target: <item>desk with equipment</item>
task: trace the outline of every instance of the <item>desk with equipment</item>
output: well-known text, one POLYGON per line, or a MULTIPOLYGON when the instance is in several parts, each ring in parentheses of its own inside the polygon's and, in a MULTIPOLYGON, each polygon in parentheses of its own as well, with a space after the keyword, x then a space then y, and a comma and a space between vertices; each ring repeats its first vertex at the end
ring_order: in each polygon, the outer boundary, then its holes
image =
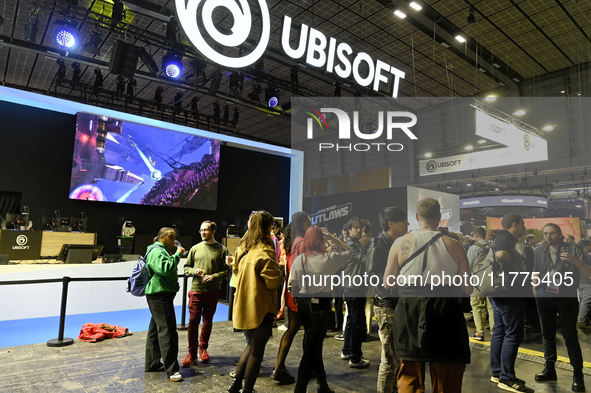
MULTIPOLYGON (((0 254, 7 254, 10 260, 31 260, 43 258, 55 258, 60 252, 64 244, 71 245, 96 245, 96 233, 47 232, 35 231, 16 231, 4 230, 0 232, 0 254)), ((87 263, 93 262, 88 260, 87 263)))

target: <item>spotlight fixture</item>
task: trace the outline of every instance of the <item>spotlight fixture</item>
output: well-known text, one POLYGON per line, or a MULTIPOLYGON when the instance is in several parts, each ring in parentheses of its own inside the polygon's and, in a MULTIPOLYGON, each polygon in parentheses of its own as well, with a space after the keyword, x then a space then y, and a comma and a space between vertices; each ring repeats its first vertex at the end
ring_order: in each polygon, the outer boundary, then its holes
POLYGON ((126 87, 125 79, 123 76, 119 75, 118 74, 117 79, 116 86, 117 94, 121 95, 124 94, 126 87))
POLYGON ((298 94, 297 93, 299 89, 299 78, 298 73, 299 75, 299 70, 298 66, 292 66, 290 69, 291 89, 294 94, 298 94))
POLYGON ((259 83, 255 82, 253 85, 253 87, 252 91, 248 97, 249 99, 253 101, 260 102, 260 94, 262 90, 261 86, 259 83))
POLYGON ((68 49, 72 48, 76 45, 77 37, 77 33, 75 27, 75 23, 70 21, 65 22, 61 21, 57 21, 59 25, 55 32, 56 43, 62 47, 68 49))
POLYGON ((277 89, 273 87, 268 87, 265 91, 265 101, 270 108, 274 108, 278 106, 279 104, 279 94, 278 89, 277 89))
POLYGON ((133 97, 135 96, 135 87, 137 86, 137 82, 136 79, 130 79, 127 84, 127 88, 126 92, 128 96, 133 97))
POLYGON ((223 125, 227 125, 229 121, 229 116, 230 110, 228 104, 224 105, 224 111, 223 115, 222 120, 223 125))
POLYGON ((140 50, 140 57, 144 63, 144 64, 148 69, 150 73, 154 75, 158 73, 159 69, 156 64, 152 57, 143 46, 140 50))
POLYGON ((197 97, 193 97, 190 104, 191 106, 191 110, 196 118, 198 117, 198 102, 199 98, 197 97))
POLYGON ((162 68, 167 76, 170 78, 175 79, 179 78, 182 72, 182 55, 174 51, 170 51, 164 55, 162 59, 162 68))
POLYGON ((405 14, 399 10, 395 10, 394 13, 397 16, 402 19, 406 18, 406 14, 405 14))
POLYGON ((99 30, 92 30, 89 35, 87 42, 82 45, 82 49, 88 53, 92 54, 96 56, 100 56, 100 51, 99 47, 102 41, 102 35, 99 30))
POLYGON ((163 100, 163 92, 164 90, 162 86, 158 86, 155 91, 154 100, 156 102, 160 104, 163 100))
POLYGON ((221 76, 222 76, 221 72, 218 70, 214 72, 214 73, 211 77, 211 82, 208 91, 210 94, 215 95, 218 91, 221 80, 221 76))
POLYGON ((525 110, 521 110, 521 109, 513 113, 513 115, 520 116, 524 115, 526 113, 525 110))
POLYGON ((239 120, 239 111, 238 107, 234 107, 233 112, 233 116, 231 124, 233 128, 235 128, 239 120))
POLYGON ((474 17, 475 7, 472 5, 470 5, 470 9, 469 14, 467 18, 467 22, 468 24, 475 23, 475 15, 474 17))
POLYGON ((66 66, 64 60, 60 59, 57 59, 56 62, 58 65, 58 72, 57 70, 56 76, 58 79, 62 79, 65 78, 66 74, 66 66))
POLYGON ((194 85, 206 82, 206 75, 204 70, 207 65, 204 60, 198 58, 194 58, 190 63, 193 67, 193 75, 187 76, 184 80, 189 84, 194 85))
POLYGON ((219 124, 220 120, 220 106, 218 102, 214 102, 213 105, 214 109, 213 114, 213 119, 216 124, 219 124))
POLYGON ((465 43, 466 41, 466 40, 462 35, 458 35, 454 38, 461 43, 465 43))
POLYGON ((542 128, 545 131, 551 131, 555 128, 551 125, 547 125, 542 128))
POLYGON ((428 152, 429 153, 425 153, 424 156, 424 157, 429 158, 433 157, 432 156, 432 153, 428 152))
POLYGON ((467 145, 464 149, 468 151, 470 151, 474 149, 475 148, 471 145, 467 145))
POLYGON ((486 140, 482 139, 477 141, 478 144, 482 144, 486 143, 486 140))
POLYGON ((97 68, 94 71, 95 77, 94 84, 93 84, 95 89, 96 89, 100 88, 103 84, 104 78, 102 74, 101 69, 97 68))
POLYGON ((338 82, 333 83, 335 86, 335 88, 333 96, 336 97, 341 97, 342 91, 340 82, 336 81, 338 82))
POLYGON ((230 94, 234 96, 236 99, 241 100, 242 96, 244 77, 241 72, 232 72, 229 76, 229 86, 230 94))
POLYGON ((39 8, 29 10, 29 14, 25 28, 25 38, 27 42, 32 42, 36 41, 37 31, 38 33, 38 24, 39 8))
POLYGON ((72 83, 73 82, 79 82, 81 79, 81 71, 80 64, 77 62, 75 62, 71 64, 71 66, 73 69, 72 83))
POLYGON ((182 108, 182 101, 183 93, 179 91, 180 92, 177 92, 174 98, 174 106, 179 110, 183 109, 182 108))

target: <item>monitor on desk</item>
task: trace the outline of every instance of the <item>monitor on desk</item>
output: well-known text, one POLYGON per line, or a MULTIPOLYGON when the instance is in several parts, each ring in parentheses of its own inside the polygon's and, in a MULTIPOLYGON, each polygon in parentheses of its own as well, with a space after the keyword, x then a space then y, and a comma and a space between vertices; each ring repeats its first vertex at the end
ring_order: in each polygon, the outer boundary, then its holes
POLYGON ((97 259, 104 246, 101 245, 73 244, 64 244, 61 249, 57 257, 57 260, 61 260, 65 263, 90 263, 97 259))

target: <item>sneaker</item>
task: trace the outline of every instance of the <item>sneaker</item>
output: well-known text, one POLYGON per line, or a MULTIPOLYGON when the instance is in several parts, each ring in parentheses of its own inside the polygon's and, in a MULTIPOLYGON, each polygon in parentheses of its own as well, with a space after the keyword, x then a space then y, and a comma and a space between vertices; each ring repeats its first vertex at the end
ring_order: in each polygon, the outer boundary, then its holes
POLYGON ((478 332, 473 335, 472 334, 472 338, 478 341, 484 341, 484 334, 479 332, 478 332))
POLYGON ((295 383, 295 378, 291 375, 287 369, 288 368, 279 369, 279 371, 276 367, 271 374, 271 378, 279 382, 280 385, 287 384, 291 384, 295 383))
POLYGON ((343 360, 349 360, 349 356, 348 354, 344 354, 342 351, 340 354, 340 358, 343 360))
POLYGON ((525 385, 524 381, 516 378, 512 379, 504 380, 499 380, 498 387, 501 389, 506 390, 511 392, 515 392, 520 393, 518 392, 532 393, 535 391, 525 385))
POLYGON ((499 377, 497 376, 492 375, 490 378, 490 381, 497 384, 499 383, 499 377))
POLYGON ((284 331, 288 330, 287 326, 284 325, 286 324, 282 325, 281 325, 276 328, 280 331, 284 331))
POLYGON ((344 341, 344 334, 342 333, 335 335, 334 338, 339 341, 344 341))
POLYGON ((208 363, 210 359, 210 357, 208 353, 205 349, 199 349, 199 356, 202 362, 204 363, 208 363))
POLYGON ((182 367, 184 368, 188 368, 191 367, 196 359, 190 354, 188 354, 182 363, 182 367))
POLYGON ((169 377, 171 381, 175 382, 179 382, 183 380, 183 379, 182 375, 178 372, 177 372, 169 377))
POLYGON ((350 359, 349 363, 349 367, 352 368, 367 368, 372 363, 368 360, 362 359, 357 363, 353 363, 350 359))

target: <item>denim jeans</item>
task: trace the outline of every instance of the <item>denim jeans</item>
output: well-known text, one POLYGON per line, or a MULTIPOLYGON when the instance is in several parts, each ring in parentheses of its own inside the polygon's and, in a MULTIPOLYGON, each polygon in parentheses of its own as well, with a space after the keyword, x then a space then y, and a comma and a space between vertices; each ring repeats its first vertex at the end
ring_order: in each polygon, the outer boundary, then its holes
POLYGON ((358 363, 362 357, 362 351, 361 347, 366 335, 365 308, 366 299, 364 293, 358 293, 355 291, 345 292, 345 299, 347 303, 348 315, 344 336, 344 344, 342 350, 343 354, 348 354, 351 362, 358 363))
POLYGON ((591 284, 580 284, 579 289, 579 303, 578 322, 585 322, 589 321, 590 314, 591 308, 591 284))
POLYGON ((519 346, 524 337, 525 313, 525 305, 522 298, 496 298, 490 297, 494 313, 494 323, 493 335, 491 341, 491 361, 492 375, 504 380, 515 378, 515 363, 519 346))
POLYGON ((400 361, 397 356, 396 352, 393 332, 394 314, 394 308, 390 307, 382 307, 374 305, 374 313, 377 320, 379 329, 378 332, 382 346, 381 355, 381 360, 378 373, 377 390, 378 393, 391 393, 397 391, 397 374, 400 367, 400 361))
POLYGON ((558 312, 563 336, 572 367, 576 370, 583 369, 583 361, 581 349, 578 339, 578 334, 576 325, 576 321, 578 310, 578 303, 576 298, 560 297, 548 296, 542 288, 536 296, 536 298, 542 331, 542 339, 544 350, 545 361, 555 363, 557 358, 556 345, 556 327, 557 329, 556 316, 558 312))

